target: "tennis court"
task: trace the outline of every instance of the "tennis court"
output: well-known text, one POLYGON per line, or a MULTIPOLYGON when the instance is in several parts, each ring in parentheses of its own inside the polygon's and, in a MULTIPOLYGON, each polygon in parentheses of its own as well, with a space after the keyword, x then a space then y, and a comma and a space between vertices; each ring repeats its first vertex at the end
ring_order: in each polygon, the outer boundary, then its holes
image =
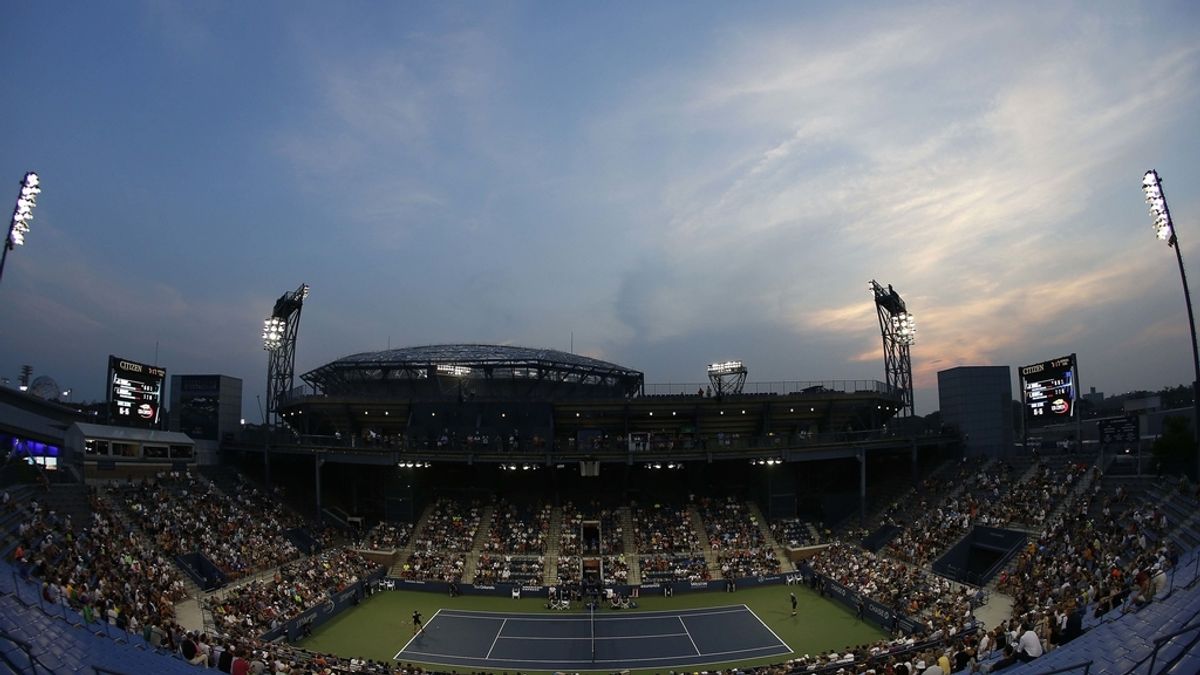
POLYGON ((440 610, 427 621, 425 633, 414 636, 393 658, 451 666, 527 670, 611 670, 687 666, 789 654, 792 650, 745 604, 692 610, 618 613, 613 612, 548 614, 440 610))

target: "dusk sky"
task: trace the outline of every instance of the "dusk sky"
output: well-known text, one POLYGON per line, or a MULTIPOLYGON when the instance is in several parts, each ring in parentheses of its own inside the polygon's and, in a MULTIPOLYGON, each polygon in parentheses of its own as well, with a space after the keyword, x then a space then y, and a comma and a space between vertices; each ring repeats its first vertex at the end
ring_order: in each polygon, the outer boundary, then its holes
POLYGON ((1200 10, 1196 2, 917 3, 551 2, 542 3, 190 2, 8 3, 3 19, 5 130, 0 137, 0 197, 9 209, 24 171, 39 171, 44 188, 25 245, 10 252, 0 287, 0 374, 15 383, 22 363, 56 379, 77 400, 102 399, 108 354, 159 364, 172 373, 221 373, 244 379, 244 416, 257 423, 268 363, 259 334, 277 296, 308 282, 297 353, 297 375, 350 353, 428 343, 479 342, 569 349, 645 371, 647 383, 703 381, 709 361, 743 358, 753 381, 885 378, 869 280, 895 285, 918 320, 918 342, 912 349, 918 415, 937 409, 936 371, 959 365, 1021 365, 1077 351, 1082 385, 1110 393, 1185 383, 1192 379, 1187 319, 1173 251, 1155 238, 1139 184, 1146 169, 1158 169, 1196 289, 1200 291, 1200 10))

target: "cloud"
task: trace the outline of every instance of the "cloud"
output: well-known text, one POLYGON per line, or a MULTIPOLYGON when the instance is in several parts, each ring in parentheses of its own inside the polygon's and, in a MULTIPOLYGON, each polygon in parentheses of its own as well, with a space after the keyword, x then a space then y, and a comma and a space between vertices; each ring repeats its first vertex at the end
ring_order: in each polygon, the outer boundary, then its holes
MULTIPOLYGON (((937 360, 914 360, 918 383, 931 383, 935 368, 951 364, 1004 361, 1023 351, 1027 343, 1086 341, 1097 326, 1087 318, 1137 298, 1152 262, 1129 257, 1123 243, 1140 232, 1097 211, 1096 199, 1123 167, 1134 190, 1141 167, 1127 160, 1193 109, 1198 50, 1189 44, 1149 44, 1124 33, 1119 22, 1079 21, 1068 12, 1052 13, 1046 25, 1030 28, 1026 17, 937 9, 890 24, 886 15, 865 21, 851 40, 806 39, 789 28, 728 46, 685 84, 659 84, 679 95, 676 108, 665 110, 663 100, 612 115, 627 125, 652 124, 677 115, 680 137, 699 137, 698 129, 722 129, 714 150, 689 157, 690 165, 659 191, 673 215, 653 243, 652 272, 642 267, 626 273, 619 313, 640 341, 687 334, 707 324, 734 325, 751 317, 771 317, 777 328, 802 336, 837 333, 859 347, 845 350, 847 362, 868 361, 878 335, 865 281, 893 283, 908 299, 921 328, 918 353, 937 354, 937 360), (1149 74, 1137 56, 1158 51, 1149 74), (1029 49, 1048 35, 1054 37, 1051 50, 1029 49)), ((644 136, 636 130, 608 129, 617 140, 644 136)), ((1141 206, 1134 191, 1130 209, 1141 206)))

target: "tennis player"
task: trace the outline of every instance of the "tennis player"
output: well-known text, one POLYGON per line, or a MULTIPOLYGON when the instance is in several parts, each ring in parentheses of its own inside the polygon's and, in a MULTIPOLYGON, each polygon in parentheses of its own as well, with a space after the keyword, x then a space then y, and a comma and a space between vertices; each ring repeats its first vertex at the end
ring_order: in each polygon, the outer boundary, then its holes
POLYGON ((792 610, 790 615, 794 617, 797 615, 797 610, 798 602, 794 592, 789 593, 790 597, 790 601, 792 610))
POLYGON ((412 614, 413 628, 413 634, 424 633, 424 628, 422 622, 422 616, 419 610, 414 610, 412 614))

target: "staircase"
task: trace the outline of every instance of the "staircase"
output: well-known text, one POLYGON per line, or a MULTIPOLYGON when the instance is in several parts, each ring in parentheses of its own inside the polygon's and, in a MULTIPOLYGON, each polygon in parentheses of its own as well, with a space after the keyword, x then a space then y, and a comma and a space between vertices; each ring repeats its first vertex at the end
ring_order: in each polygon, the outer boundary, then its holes
MULTIPOLYGON (((1046 519, 1046 524, 1056 522, 1070 505, 1077 503, 1091 488, 1094 483, 1093 469, 1089 469, 1079 480, 1076 485, 1059 503, 1046 519)), ((1095 466, 1099 467, 1099 472, 1101 476, 1111 459, 1107 460, 1103 457, 1099 457, 1095 466)))
POLYGON ((763 515, 760 508, 756 502, 751 500, 746 502, 749 512, 750 517, 756 522, 761 533, 767 543, 780 563, 780 569, 785 571, 794 569, 788 558, 785 550, 775 539, 766 520, 763 515))
MULTIPOLYGON (((129 530, 140 530, 140 526, 132 519, 128 510, 124 504, 116 504, 102 489, 97 491, 97 500, 107 507, 112 518, 129 530)), ((204 596, 204 592, 193 580, 191 576, 177 569, 180 573, 179 577, 184 585, 185 591, 189 599, 196 599, 204 596)), ((153 545, 154 540, 143 532, 142 536, 153 545)), ((180 603, 188 602, 185 600, 180 603)))
POLYGON ((37 501, 42 493, 39 489, 27 484, 7 487, 13 507, 11 510, 0 512, 0 558, 7 559, 19 542, 18 531, 21 523, 29 520, 32 514, 28 507, 30 500, 37 501))
POLYGON ((484 506, 480 516, 480 524, 474 536, 470 550, 465 552, 466 559, 464 565, 462 579, 464 583, 473 583, 478 564, 479 557, 491 531, 495 514, 494 504, 490 502, 484 506))
POLYGON ((400 577, 403 570, 404 565, 412 555, 416 545, 416 541, 422 537, 424 533, 424 529, 433 511, 433 504, 428 504, 414 525, 413 531, 407 544, 401 551, 399 556, 395 560, 392 567, 389 571, 389 576, 400 577))
POLYGON ((551 514, 547 536, 545 551, 543 557, 544 563, 542 584, 548 586, 557 584, 558 576, 558 560, 563 517, 562 507, 555 507, 551 509, 551 514))
POLYGON ((628 572, 628 581, 632 586, 641 584, 640 567, 640 555, 636 548, 636 541, 634 535, 634 527, 631 507, 624 506, 619 509, 620 519, 623 535, 623 542, 626 559, 629 567, 628 572))
POLYGON ((694 505, 688 505, 687 512, 694 530, 697 534, 701 543, 701 547, 711 579, 715 580, 719 580, 723 579, 717 553, 711 547, 703 521, 697 509, 694 505))

